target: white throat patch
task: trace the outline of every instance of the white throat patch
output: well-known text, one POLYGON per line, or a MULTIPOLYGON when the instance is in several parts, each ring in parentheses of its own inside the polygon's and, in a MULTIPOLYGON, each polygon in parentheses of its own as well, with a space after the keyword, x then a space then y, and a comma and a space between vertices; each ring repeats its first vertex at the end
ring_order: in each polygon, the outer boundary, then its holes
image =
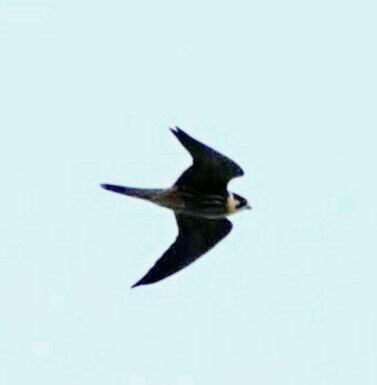
POLYGON ((227 200, 227 209, 229 213, 235 213, 240 202, 238 201, 240 200, 235 199, 233 193, 230 192, 228 197, 227 200))

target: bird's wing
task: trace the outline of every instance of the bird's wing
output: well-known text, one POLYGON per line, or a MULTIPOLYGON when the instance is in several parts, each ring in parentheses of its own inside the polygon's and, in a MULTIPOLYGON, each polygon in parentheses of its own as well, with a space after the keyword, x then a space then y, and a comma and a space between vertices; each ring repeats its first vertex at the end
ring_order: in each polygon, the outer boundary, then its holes
POLYGON ((178 127, 171 130, 184 147, 186 148, 193 158, 193 165, 182 174, 175 185, 179 187, 188 187, 204 193, 216 193, 225 192, 228 182, 233 178, 244 175, 244 173, 241 167, 229 158, 191 137, 178 127))
POLYGON ((175 241, 144 277, 131 287, 155 283, 177 272, 186 267, 212 248, 228 234, 232 228, 232 224, 227 218, 212 220, 194 217, 180 214, 176 214, 176 218, 179 230, 179 233, 175 241))

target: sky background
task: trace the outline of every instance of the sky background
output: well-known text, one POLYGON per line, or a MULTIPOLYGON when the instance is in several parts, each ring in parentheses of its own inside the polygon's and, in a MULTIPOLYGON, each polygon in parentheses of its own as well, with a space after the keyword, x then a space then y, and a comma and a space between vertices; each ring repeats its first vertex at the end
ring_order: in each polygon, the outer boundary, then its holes
POLYGON ((0 383, 7 385, 223 385, 233 384, 286 385, 377 385, 377 272, 376 93, 376 5, 374 1, 157 1, 83 0, 0 1, 0 153, 1 197, 0 209, 0 383), (173 215, 167 210, 99 189, 103 182, 145 187, 169 187, 192 160, 167 128, 176 125, 237 161, 245 171, 245 176, 231 182, 229 189, 247 197, 254 209, 232 217, 233 232, 213 250, 184 271, 156 285, 131 289, 175 239, 176 227, 173 215))

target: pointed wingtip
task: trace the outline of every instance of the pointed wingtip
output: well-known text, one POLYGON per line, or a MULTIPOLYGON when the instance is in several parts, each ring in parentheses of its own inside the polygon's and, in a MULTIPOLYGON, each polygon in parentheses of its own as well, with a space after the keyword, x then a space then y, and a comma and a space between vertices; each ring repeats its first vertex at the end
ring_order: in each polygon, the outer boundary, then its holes
POLYGON ((133 288, 140 286, 149 285, 154 283, 160 280, 158 279, 151 279, 150 275, 148 272, 146 275, 130 287, 133 288))
POLYGON ((170 127, 171 132, 176 136, 176 138, 182 142, 184 140, 195 140, 190 136, 183 130, 180 127, 176 126, 173 128, 170 127))
POLYGON ((170 130, 175 134, 177 134, 184 133, 184 132, 180 127, 176 126, 174 127, 169 127, 170 130))
POLYGON ((146 283, 143 283, 143 279, 142 279, 138 281, 130 287, 132 288, 130 289, 136 288, 136 287, 144 285, 146 283))

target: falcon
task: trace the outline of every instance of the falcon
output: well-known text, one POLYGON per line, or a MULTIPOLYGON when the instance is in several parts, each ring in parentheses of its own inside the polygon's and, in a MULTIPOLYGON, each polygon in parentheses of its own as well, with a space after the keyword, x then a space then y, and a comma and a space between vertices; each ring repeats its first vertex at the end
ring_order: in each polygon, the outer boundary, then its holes
POLYGON ((193 158, 193 163, 188 169, 184 171, 172 187, 165 189, 154 189, 127 187, 109 184, 100 184, 104 189, 121 194, 145 200, 174 211, 178 229, 178 235, 175 241, 149 271, 145 276, 131 287, 156 283, 176 273, 189 265, 211 249, 231 232, 232 224, 226 216, 251 208, 246 199, 235 193, 229 192, 226 187, 231 179, 244 175, 243 169, 232 160, 188 135, 182 129, 175 127, 172 132, 193 158))

